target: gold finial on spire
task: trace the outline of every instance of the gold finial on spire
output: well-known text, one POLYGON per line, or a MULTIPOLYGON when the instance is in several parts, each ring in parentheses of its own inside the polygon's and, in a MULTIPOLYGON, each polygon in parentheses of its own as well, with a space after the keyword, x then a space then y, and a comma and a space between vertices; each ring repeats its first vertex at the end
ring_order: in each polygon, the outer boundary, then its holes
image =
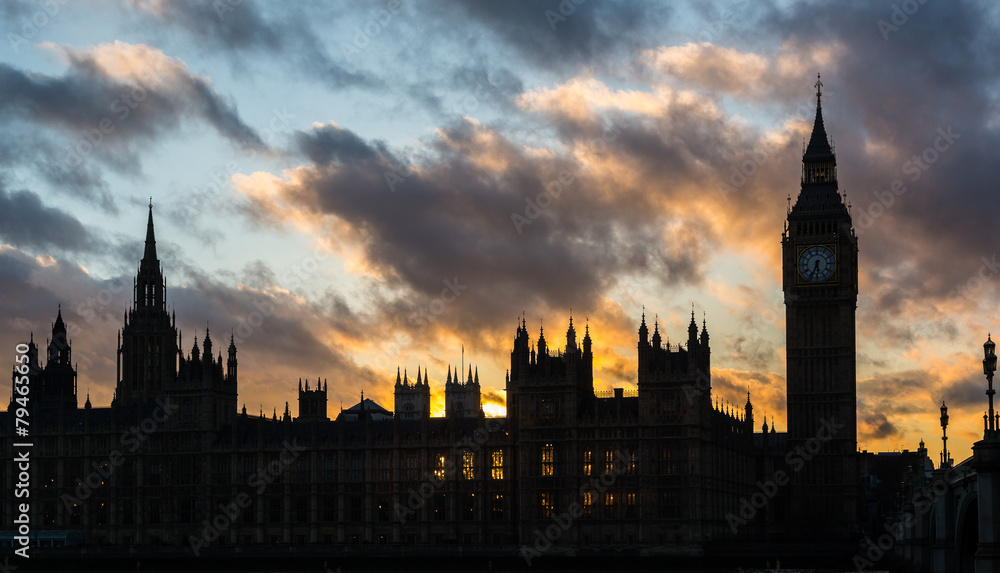
POLYGON ((823 84, 821 81, 820 77, 820 73, 817 73, 817 81, 814 85, 817 89, 816 96, 817 94, 817 100, 819 104, 820 100, 822 94, 821 90, 823 86, 823 84))

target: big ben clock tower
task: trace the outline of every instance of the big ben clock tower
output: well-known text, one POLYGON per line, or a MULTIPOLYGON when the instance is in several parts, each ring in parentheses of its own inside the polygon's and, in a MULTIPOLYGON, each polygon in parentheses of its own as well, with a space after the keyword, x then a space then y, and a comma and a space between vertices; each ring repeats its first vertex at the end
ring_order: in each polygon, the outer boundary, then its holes
POLYGON ((831 540, 846 539, 857 530, 858 479, 856 456, 856 351, 855 318, 858 288, 858 244, 851 217, 838 190, 836 159, 826 133, 821 110, 821 82, 817 81, 817 108, 812 134, 802 160, 801 191, 789 212, 782 240, 783 287, 786 310, 787 411, 789 451, 798 452, 789 463, 792 475, 790 513, 790 531, 802 532, 805 536, 831 540))

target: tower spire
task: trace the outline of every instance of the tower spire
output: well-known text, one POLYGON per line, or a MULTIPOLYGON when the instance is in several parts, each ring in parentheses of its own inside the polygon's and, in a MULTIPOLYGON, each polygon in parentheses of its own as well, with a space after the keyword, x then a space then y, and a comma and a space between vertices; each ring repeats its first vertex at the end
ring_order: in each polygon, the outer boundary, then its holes
POLYGON ((147 262, 152 264, 154 269, 158 268, 155 243, 155 239, 152 208, 152 199, 150 198, 145 245, 143 260, 144 265, 147 262))
POLYGON ((827 155, 832 155, 833 151, 830 145, 823 120, 821 104, 822 89, 823 85, 820 79, 820 74, 817 74, 817 81, 814 85, 817 89, 816 93, 817 101, 816 114, 813 129, 805 154, 806 156, 827 155))
POLYGON ((837 166, 835 154, 826 131, 822 111, 822 89, 823 85, 817 73, 816 90, 817 103, 815 118, 811 136, 802 156, 801 191, 794 205, 789 212, 789 222, 796 217, 829 214, 839 216, 848 212, 838 188, 837 179, 837 166))

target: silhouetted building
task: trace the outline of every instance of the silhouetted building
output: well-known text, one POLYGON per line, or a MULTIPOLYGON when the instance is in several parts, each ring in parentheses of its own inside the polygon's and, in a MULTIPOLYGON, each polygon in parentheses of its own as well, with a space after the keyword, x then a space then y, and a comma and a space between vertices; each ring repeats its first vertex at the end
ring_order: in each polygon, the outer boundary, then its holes
POLYGON ((782 239, 783 282, 786 311, 787 412, 789 449, 804 448, 814 457, 792 476, 790 536, 850 539, 857 535, 858 489, 856 411, 856 350, 855 317, 858 289, 858 244, 850 213, 838 190, 836 158, 825 131, 820 101, 822 84, 817 80, 817 109, 811 137, 803 155, 801 187, 797 200, 789 211, 782 239), (819 439, 826 439, 818 450, 810 451, 819 439))
MULTIPOLYGON (((365 397, 330 421, 326 381, 299 383, 298 416, 293 419, 287 402, 282 416, 237 412, 237 347, 231 335, 225 358, 207 330, 185 356, 174 313, 166 308, 166 282, 157 256, 151 205, 144 253, 135 281, 134 300, 120 333, 115 397, 110 408, 77 407, 76 375, 60 311, 43 369, 32 338, 29 359, 36 416, 31 434, 36 445, 31 513, 36 529, 83 531, 86 544, 195 546, 424 544, 533 549, 544 536, 548 551, 627 546, 652 553, 699 555, 712 545, 776 539, 798 531, 799 521, 808 518, 813 533, 843 537, 856 529, 857 476, 855 427, 854 314, 857 291, 857 241, 836 185, 835 162, 818 106, 813 136, 803 158, 802 190, 789 215, 783 242, 788 330, 789 434, 778 433, 764 422, 756 434, 750 394, 742 407, 718 403, 712 394, 710 338, 705 320, 698 326, 693 312, 684 344, 664 342, 656 321, 651 335, 643 313, 637 330, 637 390, 594 391, 592 337, 587 324, 580 342, 571 317, 561 348, 551 348, 541 329, 533 342, 523 316, 516 327, 506 383, 507 417, 484 417, 478 369, 447 369, 444 417, 431 417, 429 371, 418 368, 415 382, 396 372, 393 413, 365 397), (809 449, 824 417, 845 424, 798 473, 788 466, 791 447, 809 449), (248 500, 233 517, 224 510, 239 499, 248 500), (790 490, 776 477, 795 474, 790 490), (553 537, 552 523, 566 523, 570 524, 553 537)), ((17 473, 7 455, 0 481, 8 484, 17 473)), ((0 514, 10 524, 14 505, 0 499, 0 514)), ((13 435, 13 417, 3 413, 5 439, 13 435)))

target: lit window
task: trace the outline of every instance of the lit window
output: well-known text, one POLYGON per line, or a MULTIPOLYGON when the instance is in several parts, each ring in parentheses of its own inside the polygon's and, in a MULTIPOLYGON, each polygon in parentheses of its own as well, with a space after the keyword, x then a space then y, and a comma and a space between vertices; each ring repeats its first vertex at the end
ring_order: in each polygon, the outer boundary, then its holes
POLYGON ((474 452, 466 451, 462 453, 463 473, 463 479, 470 480, 475 479, 474 452))
POLYGON ((583 453, 583 476, 590 476, 592 472, 592 452, 589 450, 585 450, 583 453))
POLYGON ((552 443, 548 443, 543 445, 541 453, 541 476, 551 476, 555 475, 554 468, 555 470, 554 457, 554 447, 552 443))
POLYGON ((540 517, 545 518, 551 517, 554 511, 553 496, 551 493, 546 492, 540 494, 540 517))
POLYGON ((437 458, 437 464, 434 473, 435 477, 439 480, 444 480, 445 478, 446 457, 443 455, 439 455, 437 458))
POLYGON ((628 453, 629 458, 628 475, 635 475, 636 471, 636 454, 635 450, 630 450, 628 453))
POLYGON ((503 460, 503 450, 497 450, 492 451, 492 468, 491 475, 492 479, 499 480, 504 479, 503 460))
POLYGON ((605 464, 604 473, 609 475, 613 475, 614 456, 613 451, 609 448, 607 448, 605 455, 605 464))
POLYGON ((610 491, 606 491, 604 496, 605 517, 614 517, 614 493, 610 491))
POLYGON ((593 500, 593 496, 592 492, 585 492, 583 496, 583 518, 589 518, 592 516, 593 500))
POLYGON ((502 494, 494 494, 493 498, 492 515, 494 520, 502 520, 504 511, 504 499, 502 494))

